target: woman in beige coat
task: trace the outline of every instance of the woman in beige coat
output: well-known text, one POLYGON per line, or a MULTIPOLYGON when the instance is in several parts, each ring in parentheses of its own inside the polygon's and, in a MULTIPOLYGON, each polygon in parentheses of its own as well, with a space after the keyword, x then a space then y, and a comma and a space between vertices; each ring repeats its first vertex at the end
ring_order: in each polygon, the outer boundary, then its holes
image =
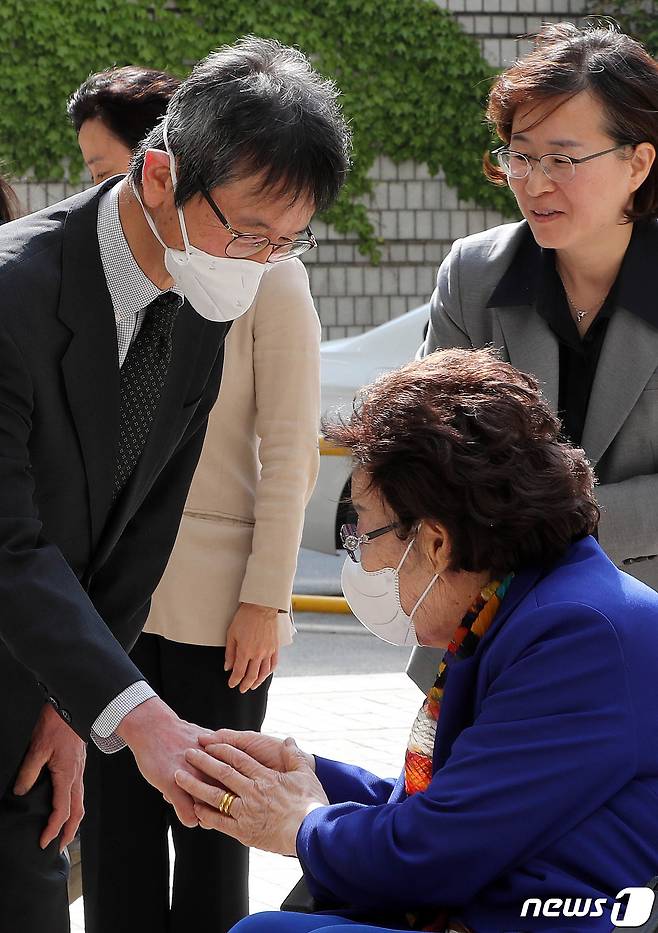
MULTIPOLYGON (((233 324, 226 341, 223 379, 171 559, 153 599, 147 626, 130 654, 154 689, 181 717, 210 728, 260 729, 265 713, 267 692, 280 647, 291 643, 293 630, 289 609, 304 512, 318 472, 319 372, 320 327, 302 262, 295 258, 267 265, 254 304, 233 324)), ((149 933, 191 928, 201 918, 216 933, 223 933, 248 911, 248 850, 226 836, 187 829, 173 819, 167 802, 142 779, 130 755, 103 756, 99 804, 92 815, 99 850, 83 865, 86 913, 99 933, 120 931, 128 903, 132 922, 149 933), (168 840, 170 828, 176 855, 171 899, 168 840)), ((151 124, 137 127, 140 139, 164 109, 177 80, 169 75, 130 66, 91 76, 72 98, 68 109, 94 182, 128 169, 132 151, 130 132, 147 116, 151 124)))
POLYGON ((312 301, 303 264, 295 259, 267 268, 255 303, 232 327, 226 342, 226 362, 219 399, 210 417, 204 449, 189 494, 176 544, 163 578, 153 598, 145 631, 188 644, 226 647, 226 667, 233 670, 228 685, 245 692, 261 685, 275 668, 279 647, 291 643, 293 630, 289 610, 305 506, 314 486, 318 470, 319 368, 320 325, 312 301))
MULTIPOLYGON (((218 400, 211 414, 205 444, 190 492, 172 557, 154 597, 147 625, 132 655, 143 672, 159 681, 152 686, 180 715, 204 726, 259 730, 265 714, 267 692, 280 647, 290 644, 294 630, 289 613, 293 581, 306 504, 314 486, 319 464, 317 437, 319 413, 319 322, 312 302, 306 271, 301 261, 294 259, 267 267, 254 306, 234 323, 227 339, 224 375, 218 400)), ((203 897, 224 930, 229 918, 248 914, 248 850, 227 836, 176 827, 176 870, 191 890, 203 891, 203 897)), ((132 796, 140 812, 150 791, 127 756, 122 768, 134 771, 120 792, 122 800, 132 796)), ((164 809, 161 801, 152 801, 154 814, 164 809)))

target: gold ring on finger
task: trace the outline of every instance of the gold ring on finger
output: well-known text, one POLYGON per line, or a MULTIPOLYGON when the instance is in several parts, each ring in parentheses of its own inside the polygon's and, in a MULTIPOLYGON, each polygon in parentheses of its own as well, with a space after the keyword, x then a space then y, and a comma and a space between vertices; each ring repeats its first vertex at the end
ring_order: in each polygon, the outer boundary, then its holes
POLYGON ((218 807, 219 812, 226 816, 230 816, 230 810, 233 803, 237 796, 229 791, 225 792, 220 801, 218 807))

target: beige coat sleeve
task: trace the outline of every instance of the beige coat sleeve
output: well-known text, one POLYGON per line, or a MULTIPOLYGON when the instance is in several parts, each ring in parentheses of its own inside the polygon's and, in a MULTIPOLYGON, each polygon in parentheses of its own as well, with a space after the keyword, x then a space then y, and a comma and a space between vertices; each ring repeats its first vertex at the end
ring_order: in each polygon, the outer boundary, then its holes
MULTIPOLYGON (((295 269, 286 268, 285 287, 272 290, 272 300, 261 304, 255 316, 253 357, 256 411, 256 433, 260 439, 259 452, 261 475, 256 488, 253 542, 240 593, 240 601, 269 606, 284 610, 289 609, 305 510, 316 481, 319 467, 318 436, 320 405, 320 324, 311 295, 306 270, 301 262, 290 260, 295 269)), ((275 276, 279 270, 275 267, 267 274, 275 276)))

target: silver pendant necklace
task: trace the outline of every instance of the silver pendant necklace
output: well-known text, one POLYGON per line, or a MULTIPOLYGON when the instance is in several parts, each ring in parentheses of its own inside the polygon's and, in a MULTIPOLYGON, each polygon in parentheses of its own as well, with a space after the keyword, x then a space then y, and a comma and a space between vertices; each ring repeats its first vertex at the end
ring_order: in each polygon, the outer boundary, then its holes
POLYGON ((578 324, 580 324, 587 314, 591 312, 588 310, 580 309, 576 307, 573 303, 569 297, 568 300, 572 311, 575 315, 578 324))
POLYGON ((578 324, 581 324, 584 318, 593 311, 599 308, 603 302, 604 298, 603 298, 594 306, 588 309, 578 308, 562 282, 566 298, 569 306, 572 312, 575 316, 578 324))

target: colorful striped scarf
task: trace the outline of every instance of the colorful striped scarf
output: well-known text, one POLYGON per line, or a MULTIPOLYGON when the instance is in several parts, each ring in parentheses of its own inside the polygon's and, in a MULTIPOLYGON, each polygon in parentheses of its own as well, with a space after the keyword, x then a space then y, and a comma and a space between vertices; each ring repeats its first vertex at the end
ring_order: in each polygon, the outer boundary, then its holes
POLYGON ((449 670, 454 663, 473 655, 480 640, 491 625, 514 575, 510 573, 503 581, 493 581, 485 587, 460 622, 440 663, 437 677, 413 724, 405 758, 405 788, 408 795, 426 790, 432 780, 432 762, 437 726, 449 670))

